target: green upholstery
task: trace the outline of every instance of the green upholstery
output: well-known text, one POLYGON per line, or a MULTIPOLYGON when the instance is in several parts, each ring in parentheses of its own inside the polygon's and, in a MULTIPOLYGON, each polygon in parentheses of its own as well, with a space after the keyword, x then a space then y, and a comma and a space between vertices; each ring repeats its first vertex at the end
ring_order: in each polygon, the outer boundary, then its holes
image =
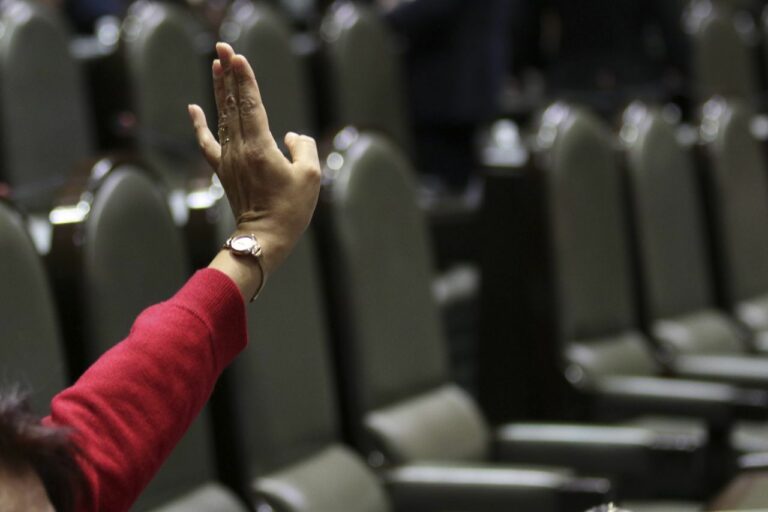
POLYGON ((633 294, 624 212, 621 200, 621 183, 611 137, 602 124, 589 113, 561 104, 554 104, 544 113, 538 135, 544 159, 554 262, 557 285, 561 338, 565 340, 567 356, 575 357, 587 375, 594 376, 621 373, 637 375, 649 374, 655 365, 642 336, 633 332, 637 324, 632 300, 633 294))
MULTIPOLYGON (((217 418, 218 428, 242 433, 236 444, 246 468, 249 490, 279 511, 293 512, 342 510, 352 512, 385 512, 389 510, 388 501, 377 478, 359 457, 339 443, 339 429, 334 377, 329 356, 328 336, 312 232, 305 234, 286 261, 269 281, 255 304, 248 307, 249 346, 228 371, 227 376, 236 428, 229 428, 226 421, 217 418)), ((235 227, 227 202, 223 199, 218 227, 221 238, 229 235, 235 227)))
POLYGON ((69 36, 63 22, 56 13, 37 2, 14 0, 3 4, 0 21, 3 27, 0 37, 0 130, 2 134, 2 179, 12 185, 21 204, 35 211, 50 209, 57 188, 63 184, 77 163, 90 155, 92 150, 91 127, 87 116, 84 92, 79 68, 68 50, 69 36))
MULTIPOLYGON (((171 297, 183 284, 188 274, 188 264, 181 235, 174 224, 163 196, 157 184, 133 168, 119 167, 103 178, 95 192, 84 228, 83 266, 84 272, 85 312, 84 327, 87 357, 92 360, 125 337, 137 315, 145 308, 171 297)), ((134 507, 138 511, 149 510, 198 489, 215 478, 207 415, 205 411, 194 423, 134 507)), ((205 492, 199 498, 205 502, 211 498, 211 492, 205 492)))
POLYGON ((753 136, 750 130, 752 112, 743 103, 712 100, 705 106, 702 129, 707 139, 711 165, 709 176, 714 203, 715 225, 718 236, 717 245, 720 249, 725 292, 739 319, 756 332, 768 330, 768 221, 768 180, 762 146, 753 136))
POLYGON ((158 508, 153 509, 153 512, 244 512, 250 510, 243 503, 228 490, 218 484, 211 483, 203 486, 192 492, 158 508))
POLYGON ((333 95, 332 105, 335 110, 335 121, 338 126, 351 125, 364 129, 380 131, 393 138, 400 147, 408 151, 411 146, 404 96, 404 87, 395 43, 384 22, 372 8, 357 2, 341 1, 332 5, 322 24, 322 34, 326 47, 326 54, 330 67, 329 85, 333 95))
POLYGON ((706 2, 699 2, 699 6, 691 9, 686 20, 687 29, 691 36, 692 54, 692 70, 696 96, 701 102, 715 95, 750 100, 757 90, 756 73, 750 50, 735 26, 733 17, 729 9, 706 2))
POLYGON ((653 335, 668 348, 680 353, 739 353, 744 348, 737 328, 727 316, 716 309, 705 234, 703 211, 691 155, 681 146, 676 137, 675 126, 664 120, 660 112, 638 104, 628 110, 623 131, 629 165, 629 176, 634 208, 635 228, 644 286, 645 310, 651 322, 653 335))
POLYGON ((248 1, 235 3, 229 13, 225 25, 228 29, 229 38, 236 51, 244 55, 253 66, 256 73, 262 98, 269 114, 270 128, 278 143, 282 143, 285 134, 290 131, 307 134, 312 132, 311 128, 308 80, 302 61, 295 53, 292 46, 292 32, 287 23, 277 11, 266 2, 253 2, 248 1))
POLYGON ((174 225, 163 197, 155 183, 134 169, 123 167, 113 172, 102 182, 94 198, 85 228, 84 265, 88 316, 87 334, 89 358, 93 359, 126 336, 136 316, 145 308, 168 298, 180 288, 189 273, 188 265, 181 235, 174 225))
POLYGON ((345 161, 332 190, 337 234, 348 283, 349 302, 352 308, 353 336, 358 347, 355 364, 366 380, 360 390, 362 408, 367 411, 390 405, 400 400, 442 385, 448 378, 444 341, 436 306, 431 294, 433 272, 427 231, 424 216, 417 206, 413 169, 403 155, 384 139, 376 136, 362 135, 345 156, 345 161))
POLYGON ((129 11, 124 24, 121 42, 133 94, 133 105, 139 127, 139 152, 161 175, 168 185, 175 187, 183 186, 194 172, 204 167, 187 112, 187 104, 194 103, 199 105, 210 115, 211 92, 207 85, 211 75, 205 60, 197 48, 201 29, 191 14, 181 6, 166 2, 143 1, 135 3, 129 11))
POLYGON ((357 454, 338 444, 330 444, 314 454, 309 454, 300 462, 288 466, 257 481, 255 487, 255 491, 281 512, 324 512, 328 511, 363 512, 382 512, 390 510, 381 485, 357 454))
POLYGON ((481 413, 471 398, 461 389, 454 385, 449 384, 418 396, 372 412, 365 418, 366 429, 379 439, 378 446, 382 451, 387 460, 396 463, 425 460, 479 461, 489 456, 490 434, 487 426, 482 419, 481 413))
POLYGON ((67 385, 68 379, 60 331, 49 284, 42 262, 25 230, 20 215, 5 203, 0 203, 0 280, 2 287, 0 294, 0 373, 4 385, 19 382, 32 392, 31 398, 34 411, 40 414, 47 413, 51 398, 67 385))

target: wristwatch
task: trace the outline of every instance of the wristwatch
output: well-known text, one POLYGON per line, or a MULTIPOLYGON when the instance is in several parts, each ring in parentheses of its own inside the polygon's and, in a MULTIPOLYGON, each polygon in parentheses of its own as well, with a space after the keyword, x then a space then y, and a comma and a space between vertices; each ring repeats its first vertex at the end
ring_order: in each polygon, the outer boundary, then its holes
POLYGON ((262 276, 261 283, 259 287, 250 301, 253 302, 258 296, 266 283, 267 277, 262 261, 263 252, 262 247, 255 235, 251 234, 233 236, 225 241, 223 248, 238 256, 253 257, 257 263, 261 271, 262 276))

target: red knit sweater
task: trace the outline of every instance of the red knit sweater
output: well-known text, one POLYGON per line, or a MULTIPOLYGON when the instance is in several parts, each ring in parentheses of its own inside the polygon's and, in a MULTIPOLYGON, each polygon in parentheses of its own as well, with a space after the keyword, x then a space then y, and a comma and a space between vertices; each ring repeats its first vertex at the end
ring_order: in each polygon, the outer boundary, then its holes
POLYGON ((244 302, 238 288, 225 274, 207 268, 197 272, 172 299, 149 308, 137 318, 127 338, 107 352, 92 365, 73 386, 58 394, 52 401, 50 416, 43 420, 48 424, 71 427, 74 432, 73 439, 80 452, 78 459, 87 483, 78 511, 127 511, 181 438, 206 403, 221 372, 246 345, 247 337, 244 302))

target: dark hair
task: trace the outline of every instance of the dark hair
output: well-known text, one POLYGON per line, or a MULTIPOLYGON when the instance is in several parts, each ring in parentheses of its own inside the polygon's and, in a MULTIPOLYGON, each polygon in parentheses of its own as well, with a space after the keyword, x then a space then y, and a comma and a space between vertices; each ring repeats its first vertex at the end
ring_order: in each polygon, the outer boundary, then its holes
POLYGON ((75 449, 69 438, 69 429, 44 425, 40 422, 40 418, 31 412, 28 400, 28 393, 16 387, 0 391, 0 467, 12 471, 21 471, 32 469, 40 479, 56 512, 75 512, 77 496, 83 482, 82 474, 75 460, 75 449))

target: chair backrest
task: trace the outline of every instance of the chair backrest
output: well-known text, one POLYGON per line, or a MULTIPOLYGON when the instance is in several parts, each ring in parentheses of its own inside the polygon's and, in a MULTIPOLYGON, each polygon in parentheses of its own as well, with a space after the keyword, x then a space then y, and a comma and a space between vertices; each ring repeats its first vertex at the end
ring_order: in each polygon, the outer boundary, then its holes
POLYGON ((411 143, 404 98, 404 86, 399 58, 393 37, 384 22, 372 8, 358 2, 342 1, 333 4, 324 18, 321 31, 324 40, 329 76, 329 88, 332 95, 331 102, 335 111, 334 122, 339 126, 352 125, 362 129, 379 131, 391 137, 404 151, 411 151, 411 143))
POLYGON ((708 175, 713 202, 714 226, 717 235, 716 246, 721 252, 719 259, 723 267, 720 273, 724 279, 723 288, 731 305, 736 307, 741 303, 768 293, 768 178, 763 148, 751 131, 752 111, 742 102, 715 99, 707 103, 703 109, 702 134, 707 145, 711 165, 708 175))
POLYGON ((693 81, 696 96, 699 101, 705 101, 714 95, 719 95, 747 100, 751 100, 756 92, 757 85, 755 63, 744 38, 735 25, 731 10, 709 1, 693 2, 686 18, 686 27, 691 36, 693 57, 692 65, 693 81))
POLYGON ((35 211, 50 209, 56 190, 66 182, 76 164, 90 155, 93 148, 91 128, 79 68, 69 51, 69 35, 63 21, 51 10, 37 2, 22 0, 4 2, 0 15, 3 28, 0 38, 0 132, 2 136, 2 152, 1 179, 10 183, 20 204, 35 211))
POLYGON ((140 153, 161 175, 169 186, 178 187, 184 185, 200 169, 209 169, 201 164, 202 160, 187 113, 187 104, 196 103, 209 113, 212 94, 209 86, 210 72, 198 47, 202 31, 192 14, 179 5, 160 1, 140 1, 133 4, 124 22, 121 42, 133 97, 133 107, 138 123, 138 143, 140 153))
POLYGON ((11 385, 18 383, 30 391, 33 410, 39 414, 47 414, 51 398, 66 386, 69 380, 67 373, 60 330, 49 283, 41 259, 24 227, 22 218, 10 205, 0 202, 0 280, 3 284, 0 293, 0 385, 11 385))
POLYGON ((384 512, 390 509, 380 482, 359 456, 340 444, 335 382, 329 354, 328 334, 320 287, 320 277, 311 233, 307 233, 268 284, 256 303, 248 311, 250 345, 229 370, 227 378, 233 401, 232 412, 237 427, 233 431, 242 433, 236 447, 245 461, 250 489, 258 499, 266 500, 276 510, 289 512, 335 510, 355 512, 384 512))
MULTIPOLYGON (((79 262, 82 300, 81 318, 68 318, 68 322, 82 322, 82 340, 68 339, 69 343, 83 343, 82 355, 90 362, 126 336, 134 320, 142 310, 173 295, 183 284, 188 274, 188 263, 181 234, 175 225, 159 185, 136 168, 121 165, 105 175, 91 191, 91 203, 80 207, 83 214, 81 231, 78 238, 81 242, 79 262)), ((215 468, 207 415, 205 411, 194 423, 135 505, 134 510, 149 510, 196 491, 215 480, 215 468)), ((204 510, 203 503, 211 497, 209 491, 198 505, 188 502, 189 510, 204 510)))
POLYGON ((594 375, 624 373, 644 374, 654 371, 655 365, 640 336, 633 332, 637 325, 626 229, 626 221, 620 175, 612 137, 603 124, 587 112, 559 103, 549 107, 542 116, 537 138, 540 148, 538 160, 545 173, 546 191, 556 285, 559 330, 568 362, 579 364, 586 373, 594 375))
POLYGON ((310 100, 307 74, 302 61, 292 47, 292 32, 286 21, 275 8, 264 2, 255 2, 246 0, 237 2, 231 7, 224 25, 226 32, 222 35, 232 43, 237 51, 245 56, 254 67, 262 97, 269 114, 270 128, 279 144, 288 131, 307 134, 313 131, 310 116, 310 100))
POLYGON ((377 444, 395 461, 416 457, 476 459, 486 454, 487 428, 474 404, 465 393, 448 383, 446 349, 435 302, 431 292, 433 269, 424 215, 417 205, 413 171, 403 154, 381 136, 360 135, 342 155, 343 162, 332 188, 332 215, 338 254, 336 261, 348 311, 349 329, 342 350, 347 356, 344 371, 349 381, 351 408, 366 416, 365 423, 377 444), (414 438, 431 441, 419 451, 409 449, 414 438), (444 438, 435 433, 436 418, 440 418, 444 438), (387 428, 393 421, 400 429, 387 428))
POLYGON ((626 110, 622 138, 627 149, 628 175, 632 196, 634 227, 639 255, 645 309, 654 336, 667 347, 682 352, 737 352, 743 349, 738 330, 726 316, 716 308, 700 185, 696 175, 691 148, 684 148, 677 138, 677 125, 665 120, 660 110, 637 104, 626 110))

